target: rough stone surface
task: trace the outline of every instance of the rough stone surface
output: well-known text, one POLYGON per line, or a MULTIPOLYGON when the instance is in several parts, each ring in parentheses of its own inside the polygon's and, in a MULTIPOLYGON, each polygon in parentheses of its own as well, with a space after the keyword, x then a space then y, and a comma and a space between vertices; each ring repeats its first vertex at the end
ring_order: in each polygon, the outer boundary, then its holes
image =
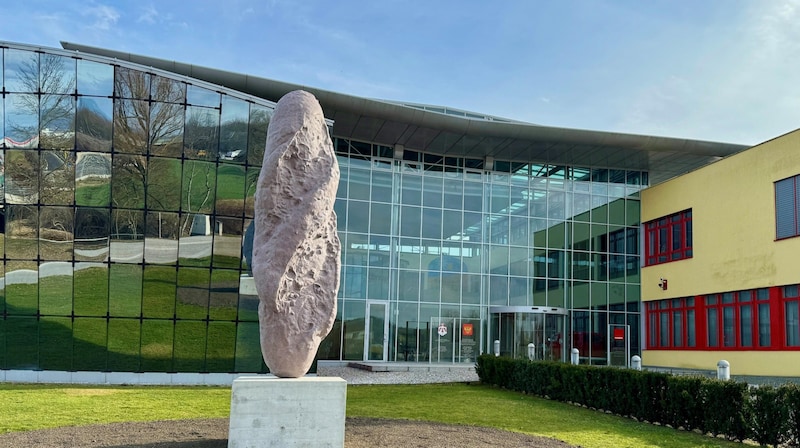
POLYGON ((333 208, 339 179, 339 169, 320 105, 314 96, 304 90, 287 93, 279 102, 269 125, 265 155, 255 195, 255 229, 253 253, 253 275, 259 298, 259 317, 262 355, 271 373, 280 377, 301 377, 309 370, 321 341, 331 330, 336 314, 336 299, 340 278, 340 247, 333 208))

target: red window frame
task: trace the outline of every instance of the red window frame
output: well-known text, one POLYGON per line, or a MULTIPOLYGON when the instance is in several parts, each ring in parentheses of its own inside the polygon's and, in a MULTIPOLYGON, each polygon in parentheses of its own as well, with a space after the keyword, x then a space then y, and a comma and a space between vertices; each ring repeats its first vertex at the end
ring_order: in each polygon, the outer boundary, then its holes
POLYGON ((693 257, 692 210, 688 209, 677 213, 644 223, 645 233, 645 266, 655 265, 689 258, 693 257))
POLYGON ((697 323, 696 299, 693 297, 681 298, 652 301, 646 303, 647 349, 694 349, 697 345, 697 323))

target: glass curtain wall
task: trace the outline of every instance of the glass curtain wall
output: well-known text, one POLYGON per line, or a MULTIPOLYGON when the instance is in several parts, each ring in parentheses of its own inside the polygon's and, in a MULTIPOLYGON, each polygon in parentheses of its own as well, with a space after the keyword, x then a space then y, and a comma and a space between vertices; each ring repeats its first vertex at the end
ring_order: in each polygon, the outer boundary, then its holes
POLYGON ((0 47, 3 63, 0 78, 4 93, 0 110, 0 176, 2 188, 2 236, 4 260, 0 274, 0 369, 192 372, 264 372, 260 351, 255 297, 239 294, 240 276, 246 267, 241 258, 242 236, 253 215, 253 196, 273 104, 147 69, 55 51, 51 53, 12 47, 0 47))
POLYGON ((496 162, 490 171, 483 160, 447 157, 404 150, 402 161, 394 158, 393 148, 338 138, 335 142, 341 173, 336 209, 343 250, 342 282, 336 326, 323 345, 321 359, 366 360, 364 340, 367 301, 385 300, 389 307, 388 361, 472 360, 477 353, 490 351, 489 306, 544 306, 568 309, 566 345, 578 348, 589 363, 606 363, 608 324, 631 324, 632 347, 638 347, 639 319, 639 190, 647 184, 647 172, 561 166, 544 163, 496 162), (465 356, 459 338, 469 332, 472 356, 465 356))

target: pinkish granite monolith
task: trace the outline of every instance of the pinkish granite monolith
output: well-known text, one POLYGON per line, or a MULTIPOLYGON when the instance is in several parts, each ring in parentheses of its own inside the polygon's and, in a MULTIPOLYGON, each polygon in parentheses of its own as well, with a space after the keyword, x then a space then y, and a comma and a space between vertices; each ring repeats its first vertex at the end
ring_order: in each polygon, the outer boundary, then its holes
POLYGON ((266 149, 255 195, 255 229, 253 251, 253 277, 259 297, 259 318, 262 355, 271 373, 277 376, 295 378, 305 375, 311 366, 321 341, 330 332, 336 316, 336 300, 340 278, 340 244, 337 233, 336 216, 333 209, 340 173, 321 107, 313 95, 304 91, 293 91, 280 98, 268 128, 266 149))

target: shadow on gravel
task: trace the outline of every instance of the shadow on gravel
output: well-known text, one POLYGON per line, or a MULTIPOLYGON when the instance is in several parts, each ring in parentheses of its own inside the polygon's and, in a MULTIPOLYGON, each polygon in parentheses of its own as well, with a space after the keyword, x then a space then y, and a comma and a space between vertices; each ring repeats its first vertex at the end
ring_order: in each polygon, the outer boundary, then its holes
POLYGON ((202 440, 178 442, 160 442, 140 444, 129 444, 111 446, 107 448, 226 448, 228 445, 228 439, 215 439, 213 440, 202 440))

